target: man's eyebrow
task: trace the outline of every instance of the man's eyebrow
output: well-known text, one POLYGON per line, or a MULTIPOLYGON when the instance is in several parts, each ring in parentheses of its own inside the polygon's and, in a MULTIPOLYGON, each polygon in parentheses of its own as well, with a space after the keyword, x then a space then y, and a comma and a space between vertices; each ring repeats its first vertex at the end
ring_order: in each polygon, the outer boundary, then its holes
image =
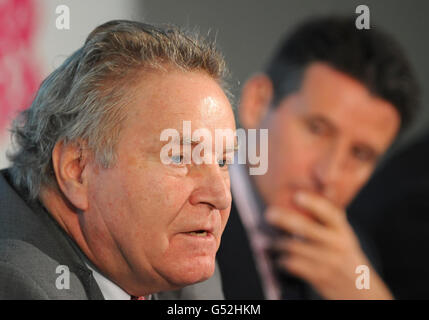
POLYGON ((184 138, 181 132, 178 136, 174 136, 171 141, 172 142, 181 144, 186 145, 196 145, 201 142, 200 141, 196 139, 193 139, 189 137, 185 136, 184 138))
MULTIPOLYGON (((193 146, 203 142, 198 139, 192 139, 191 137, 187 136, 183 137, 183 136, 180 132, 179 136, 178 136, 172 140, 173 142, 178 143, 185 145, 191 145, 193 146)), ((238 151, 239 147, 239 145, 237 139, 235 139, 234 142, 234 146, 230 147, 227 146, 225 153, 238 151)))
POLYGON ((198 139, 193 139, 189 137, 182 137, 182 135, 180 135, 180 140, 181 144, 186 145, 196 145, 200 143, 202 141, 196 140, 198 139))
POLYGON ((336 126, 328 118, 323 115, 317 114, 312 114, 314 115, 310 115, 306 118, 309 120, 313 120, 321 122, 324 125, 328 127, 332 130, 336 130, 336 126))
POLYGON ((383 152, 379 150, 374 146, 368 144, 364 142, 358 142, 356 145, 360 147, 365 149, 371 153, 373 157, 377 158, 381 157, 381 156, 383 152))
POLYGON ((239 147, 238 143, 236 141, 234 145, 232 148, 226 148, 225 153, 233 152, 238 151, 239 147))

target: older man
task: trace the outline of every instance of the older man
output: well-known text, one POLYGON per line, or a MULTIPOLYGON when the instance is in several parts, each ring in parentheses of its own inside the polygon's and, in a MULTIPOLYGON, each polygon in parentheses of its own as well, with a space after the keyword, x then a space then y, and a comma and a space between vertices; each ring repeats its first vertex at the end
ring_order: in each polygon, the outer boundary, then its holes
MULTIPOLYGON (((210 44, 174 29, 164 29, 129 21, 111 21, 95 29, 82 46, 43 82, 30 108, 22 114, 12 127, 16 148, 10 156, 12 167, 0 173, 0 299, 98 299, 163 298, 152 294, 177 289, 210 279, 207 283, 167 296, 189 298, 223 298, 218 277, 210 278, 215 270, 215 257, 230 209, 229 173, 222 159, 201 165, 181 163, 182 154, 170 154, 172 161, 166 163, 159 155, 164 144, 159 135, 167 128, 181 130, 183 120, 190 120, 194 129, 205 128, 212 132, 215 128, 235 130, 233 113, 224 86, 225 65, 221 56, 210 44)), ((179 144, 187 143, 189 137, 183 137, 179 144)))
POLYGON ((270 63, 266 73, 252 77, 243 88, 239 112, 241 124, 246 128, 269 128, 269 166, 266 174, 250 176, 238 166, 231 167, 233 207, 218 256, 226 298, 300 299, 322 297, 328 299, 386 299, 392 296, 367 257, 354 231, 347 220, 345 209, 370 177, 379 160, 402 130, 410 123, 417 105, 417 84, 408 62, 401 49, 392 38, 376 29, 358 31, 353 18, 328 17, 309 20, 299 27, 282 43, 278 52, 270 63))

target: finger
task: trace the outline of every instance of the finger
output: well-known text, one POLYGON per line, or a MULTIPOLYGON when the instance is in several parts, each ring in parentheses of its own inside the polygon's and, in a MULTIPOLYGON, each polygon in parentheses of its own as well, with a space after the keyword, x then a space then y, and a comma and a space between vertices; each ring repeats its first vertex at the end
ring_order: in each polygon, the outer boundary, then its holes
POLYGON ((327 267, 331 266, 334 262, 338 261, 329 249, 329 247, 320 246, 313 243, 305 242, 301 240, 289 239, 290 240, 285 239, 278 241, 275 246, 281 250, 283 259, 285 257, 293 259, 298 258, 302 258, 307 260, 317 267, 318 271, 323 266, 327 267))
POLYGON ((284 238, 274 243, 274 248, 281 252, 287 256, 300 256, 308 259, 319 265, 320 263, 324 263, 328 255, 325 251, 327 250, 322 246, 309 242, 296 239, 288 238, 284 238))
POLYGON ((299 191, 295 194, 294 199, 297 205, 306 210, 312 213, 316 219, 323 223, 327 225, 336 227, 342 225, 346 215, 342 210, 338 208, 334 205, 328 200, 318 195, 306 192, 299 191))
POLYGON ((283 268, 291 274, 306 281, 310 283, 314 282, 317 275, 317 269, 313 261, 303 257, 295 256, 297 257, 285 257, 278 260, 278 265, 283 268))
POLYGON ((330 231, 325 227, 316 222, 312 219, 308 217, 292 211, 278 208, 270 208, 266 214, 267 221, 271 224, 282 230, 290 233, 295 236, 301 237, 309 241, 314 241, 324 243, 328 243, 332 242, 333 237, 330 231))

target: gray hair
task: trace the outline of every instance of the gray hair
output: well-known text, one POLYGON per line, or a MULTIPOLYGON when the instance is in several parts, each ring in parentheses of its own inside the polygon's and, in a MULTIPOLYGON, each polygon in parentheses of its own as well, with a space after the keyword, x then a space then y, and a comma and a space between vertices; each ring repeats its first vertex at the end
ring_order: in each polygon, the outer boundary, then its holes
POLYGON ((171 65, 185 71, 204 71, 217 81, 223 87, 226 94, 230 96, 226 83, 227 71, 223 57, 216 49, 214 42, 210 42, 196 35, 192 35, 173 27, 158 27, 133 21, 115 20, 103 24, 90 33, 84 45, 70 56, 66 61, 43 81, 30 108, 21 112, 12 125, 12 141, 15 148, 7 155, 12 165, 10 170, 13 182, 18 189, 25 190, 29 199, 37 199, 43 187, 49 186, 58 189, 52 162, 52 151, 57 142, 72 143, 83 140, 99 164, 106 168, 110 167, 115 161, 115 145, 118 139, 122 122, 126 116, 125 107, 133 97, 130 92, 135 86, 140 72, 146 68, 162 69, 162 65, 171 65))

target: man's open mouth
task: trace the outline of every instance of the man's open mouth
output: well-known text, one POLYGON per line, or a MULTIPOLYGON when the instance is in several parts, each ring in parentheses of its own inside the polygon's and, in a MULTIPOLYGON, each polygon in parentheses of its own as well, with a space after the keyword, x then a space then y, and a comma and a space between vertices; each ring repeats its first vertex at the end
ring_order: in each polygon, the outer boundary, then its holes
POLYGON ((198 231, 194 231, 188 232, 190 235, 202 237, 206 237, 208 234, 209 233, 205 230, 196 230, 198 231))

